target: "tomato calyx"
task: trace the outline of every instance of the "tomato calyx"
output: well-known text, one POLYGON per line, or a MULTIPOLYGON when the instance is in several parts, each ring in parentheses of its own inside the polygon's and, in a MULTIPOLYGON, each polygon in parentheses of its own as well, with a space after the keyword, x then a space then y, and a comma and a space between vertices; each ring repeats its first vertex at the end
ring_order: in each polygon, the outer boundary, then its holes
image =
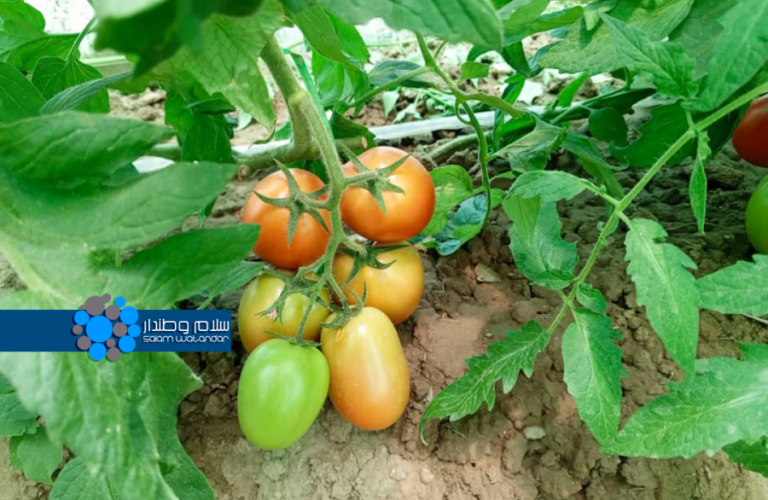
POLYGON ((278 167, 285 175, 289 189, 289 195, 285 198, 274 198, 268 197, 254 190, 253 193, 264 203, 289 210, 290 214, 289 219, 288 246, 292 241, 301 214, 306 213, 313 217, 321 226, 324 230, 330 233, 330 231, 319 211, 324 205, 320 198, 326 195, 328 189, 327 185, 320 189, 310 193, 306 193, 301 190, 295 178, 289 168, 285 165, 278 162, 278 167))
MULTIPOLYGON (((264 272, 269 275, 275 277, 284 281, 285 285, 279 297, 266 309, 260 312, 260 315, 267 316, 274 320, 282 320, 282 311, 285 305, 286 300, 293 294, 300 294, 310 298, 310 304, 319 303, 327 309, 332 309, 331 305, 326 303, 320 295, 323 287, 318 285, 317 280, 308 279, 305 274, 299 273, 293 276, 284 274, 276 270, 268 268, 264 272)), ((270 335, 280 335, 273 332, 267 331, 270 335)), ((285 338, 283 335, 278 338, 285 338)), ((303 329, 303 323, 300 329, 303 329)))
POLYGON ((347 178, 347 186, 359 187, 365 189, 371 193, 377 204, 386 216, 387 212, 386 206, 383 197, 383 192, 388 191, 400 194, 406 193, 402 188, 389 181, 388 177, 401 166, 411 156, 407 155, 401 158, 384 168, 370 168, 363 164, 355 154, 347 147, 342 144, 342 148, 347 159, 353 163, 358 173, 347 178))
POLYGON ((341 286, 345 287, 350 284, 364 267, 370 267, 379 270, 383 270, 388 268, 394 264, 396 260, 385 263, 377 259, 380 254, 386 253, 411 246, 407 244, 400 244, 384 246, 374 246, 374 242, 370 242, 366 243, 367 253, 364 255, 349 249, 343 248, 338 251, 353 258, 354 262, 349 276, 341 286))

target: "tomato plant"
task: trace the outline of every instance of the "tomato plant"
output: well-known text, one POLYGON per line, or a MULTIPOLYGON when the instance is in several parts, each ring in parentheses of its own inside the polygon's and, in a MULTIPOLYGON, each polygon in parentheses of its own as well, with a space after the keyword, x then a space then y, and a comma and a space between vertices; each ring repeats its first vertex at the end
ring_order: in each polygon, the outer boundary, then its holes
POLYGON ((768 254, 768 176, 761 181, 761 182, 752 196, 747 207, 746 219, 747 231, 748 236, 752 244, 757 251, 763 254, 768 254))
POLYGON ((322 408, 328 394, 329 380, 329 367, 323 355, 316 349, 293 344, 281 339, 272 339, 260 345, 248 359, 243 369, 238 390, 238 416, 241 428, 248 439, 260 448, 271 450, 289 447, 303 436, 311 426, 322 408))
POLYGON ((321 338, 322 350, 330 369, 330 385, 329 394, 334 406, 344 418, 356 426, 366 430, 381 430, 394 424, 403 414, 408 403, 410 390, 409 368, 395 327, 384 313, 372 307, 365 307, 340 328, 323 328, 321 338))
MULTIPOLYGON (((531 377, 539 352, 555 358, 580 417, 605 454, 666 458, 724 451, 744 468, 768 474, 765 374, 768 358, 763 344, 740 342, 740 357, 698 357, 702 310, 764 324, 768 309, 767 183, 760 184, 745 210, 747 232, 757 255, 711 273, 679 248, 668 217, 636 207, 665 170, 687 178, 692 222, 702 236, 713 226, 711 192, 734 182, 709 183, 713 159, 730 139, 743 160, 767 166, 768 14, 764 0, 701 0, 552 2, 548 0, 381 0, 364 5, 343 0, 218 0, 206 2, 98 0, 91 21, 78 33, 49 33, 43 14, 22 0, 0 1, 0 250, 14 272, 0 282, 19 289, 0 295, 0 309, 69 309, 95 294, 124 293, 138 309, 227 306, 227 296, 256 278, 242 293, 239 321, 247 356, 236 400, 243 433, 264 449, 283 448, 299 440, 319 414, 327 392, 340 415, 363 429, 386 429, 404 414, 422 414, 419 436, 437 441, 448 428, 432 422, 466 418, 513 390, 521 374, 531 377), (410 404, 408 362, 421 340, 401 342, 395 325, 414 313, 424 290, 420 251, 444 277, 466 276, 487 286, 525 278, 516 289, 545 293, 552 315, 510 316, 507 334, 467 361, 467 372, 410 404), (634 308, 664 346, 675 384, 642 406, 623 404, 625 368, 622 309, 634 308), (164 96, 164 125, 110 115, 110 92, 140 93, 150 87, 164 96), (370 130, 360 116, 372 102, 397 121, 446 114, 423 128, 446 140, 418 148, 425 134, 412 132, 392 143, 391 128, 370 130), (411 33, 405 58, 372 53, 357 26, 374 18, 411 33), (633 299, 608 305, 608 286, 594 270, 609 245, 625 263, 633 299), (579 242, 563 237, 563 204, 579 197, 575 203, 594 204, 594 220, 578 221, 579 242), (513 260, 490 270, 467 264, 462 247, 509 249, 513 260), (127 71, 104 76, 99 62, 86 60, 84 39, 94 33, 94 47, 118 54, 127 71), (240 123, 253 122, 265 144, 233 148, 235 112, 240 123), (282 47, 275 33, 293 23, 305 42, 282 47), (559 89, 529 106, 531 90, 544 86, 559 89), (251 190, 243 204, 229 202, 244 186, 251 190), (231 224, 231 216, 242 206, 242 224, 231 224), (564 157, 583 168, 561 168, 564 157)), ((236 373, 242 350, 215 362, 185 364, 177 354, 140 352, 118 365, 95 365, 76 353, 0 353, 0 438, 11 437, 11 461, 30 478, 52 484, 51 499, 97 487, 102 497, 212 500, 215 491, 185 452, 175 428, 180 403, 204 384, 194 371, 203 365, 208 390, 195 396, 232 403, 234 380, 210 382, 224 364, 236 373)), ((758 170, 741 162, 732 168, 750 189, 758 170)), ((690 240, 705 249, 710 239, 691 235, 690 240)), ((410 418, 401 440, 416 434, 410 418)), ((446 371, 429 383, 456 376, 446 371)), ((457 348, 455 363, 468 356, 457 348)))
MULTIPOLYGON (((265 274, 252 281, 245 289, 241 297, 238 315, 239 328, 242 343, 249 353, 265 341, 275 338, 275 334, 287 337, 293 337, 299 329, 306 310, 309 305, 309 299, 304 295, 297 293, 291 294, 286 297, 281 311, 269 311, 270 307, 276 302, 281 295, 285 287, 284 279, 265 274)), ((319 302, 315 302, 310 309, 307 322, 304 328, 304 338, 311 341, 319 339, 321 329, 320 324, 331 312, 319 302)), ((325 304, 330 302, 329 294, 324 289, 319 296, 325 304)))
MULTIPOLYGON (((426 168, 416 159, 401 150, 389 147, 376 147, 366 151, 358 157, 359 163, 368 169, 380 169, 388 167, 405 158, 402 164, 387 177, 387 181, 404 192, 386 191, 380 194, 384 209, 380 207, 375 198, 375 193, 361 187, 352 186, 347 188, 342 197, 341 206, 343 221, 354 231, 371 240, 384 243, 391 243, 408 239, 415 236, 428 225, 434 212, 435 194, 433 182, 426 168)), ((346 175, 360 174, 359 169, 350 161, 344 167, 346 175)))
POLYGON ((347 300, 353 304, 357 298, 366 297, 365 305, 379 310, 385 313, 396 326, 409 317, 418 307, 424 288, 424 271, 420 256, 413 246, 405 244, 405 246, 397 245, 392 250, 386 251, 388 247, 377 244, 377 248, 384 251, 375 255, 376 263, 372 265, 365 265, 349 280, 355 266, 354 258, 343 253, 338 253, 333 262, 333 276, 342 286, 347 300))
POLYGON ((755 100, 749 107, 745 115, 734 132, 733 139, 733 145, 740 156, 745 160, 757 166, 768 167, 768 94, 755 100))

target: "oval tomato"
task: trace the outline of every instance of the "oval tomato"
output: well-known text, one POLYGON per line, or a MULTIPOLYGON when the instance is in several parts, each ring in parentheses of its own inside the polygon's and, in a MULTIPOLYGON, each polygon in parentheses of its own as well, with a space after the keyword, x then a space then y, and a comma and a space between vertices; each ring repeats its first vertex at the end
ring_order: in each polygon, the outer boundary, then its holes
POLYGON ((761 181, 753 194, 747 207, 746 220, 747 232, 749 239, 753 246, 759 253, 768 255, 768 176, 761 181))
MULTIPOLYGON (((348 187, 343 194, 341 202, 342 217, 345 223, 354 231, 370 240, 390 243, 408 239, 418 234, 430 221, 435 209, 435 191, 432 179, 425 167, 415 158, 411 156, 387 178, 391 183, 403 189, 404 193, 386 191, 382 193, 386 211, 386 216, 370 192, 362 187, 348 187)), ((404 151, 390 147, 376 147, 364 152, 359 157, 360 162, 368 168, 377 169, 387 167, 408 154, 404 151)), ((359 173, 351 161, 344 165, 345 175, 359 173)))
POLYGON ((321 345, 330 369, 330 398, 338 412, 352 424, 366 430, 379 430, 391 426, 402 416, 408 403, 410 387, 409 368, 395 327, 384 313, 374 308, 366 307, 340 329, 322 328, 321 345))
POLYGON ((744 117, 738 126, 733 136, 733 145, 741 158, 754 165, 764 167, 768 167, 768 94, 755 100, 750 106, 744 117))
POLYGON ((312 425, 323 406, 328 393, 329 383, 329 370, 327 362, 321 352, 314 348, 293 344, 281 339, 272 339, 262 344, 248 357, 240 377, 238 392, 238 416, 241 430, 252 443, 266 450, 286 448, 300 439, 312 425))
POLYGON ((365 305, 378 309, 385 313, 394 324, 399 324, 409 317, 418 307, 424 288, 424 270, 419 254, 413 246, 409 246, 378 254, 376 259, 383 264, 392 263, 388 268, 380 269, 364 266, 350 283, 345 286, 354 264, 354 259, 346 254, 340 253, 336 255, 333 265, 333 276, 342 287, 348 301, 354 305, 356 296, 362 298, 365 289, 367 293, 365 305))
MULTIPOLYGON (((242 343, 249 353, 265 341, 276 338, 268 332, 272 332, 287 337, 295 336, 309 303, 309 298, 301 294, 296 293, 289 295, 285 301, 280 319, 261 314, 277 300, 285 287, 285 282, 279 278, 264 273, 251 282, 246 288, 241 297, 238 317, 239 327, 242 343)), ((320 323, 331 313, 318 301, 313 305, 303 332, 303 339, 317 341, 320 335, 320 323)), ((330 300, 328 292, 324 289, 320 294, 320 298, 327 304, 330 300)))
MULTIPOLYGON (((289 246, 288 235, 290 211, 286 208, 279 207, 265 203, 252 191, 244 207, 242 218, 243 223, 260 224, 261 230, 254 251, 260 258, 278 268, 294 269, 311 264, 324 254, 330 239, 330 233, 324 229, 320 223, 307 213, 302 213, 299 218, 294 235, 289 246)), ((271 198, 287 198, 289 194, 288 182, 283 172, 276 172, 269 175, 256 185, 254 190, 264 196, 271 198)), ((315 192, 325 185, 319 178, 310 172, 299 169, 290 169, 302 192, 315 192)), ((331 225, 330 216, 327 210, 318 210, 330 230, 331 225)))

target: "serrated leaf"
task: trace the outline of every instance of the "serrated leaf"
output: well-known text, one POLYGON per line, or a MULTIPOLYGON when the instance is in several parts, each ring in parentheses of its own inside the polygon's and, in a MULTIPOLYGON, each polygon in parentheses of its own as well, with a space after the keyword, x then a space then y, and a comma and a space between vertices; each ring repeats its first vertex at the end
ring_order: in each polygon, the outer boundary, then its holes
POLYGON ((698 232, 703 235, 706 217, 707 203, 707 179, 705 169, 706 163, 710 160, 712 152, 709 146, 709 139, 706 132, 698 133, 697 150, 697 154, 689 185, 689 193, 693 212, 697 222, 698 232))
POLYGON ((519 196, 513 196, 507 195, 502 203, 502 206, 506 214, 510 219, 518 228, 521 234, 525 239, 529 239, 533 238, 540 208, 541 201, 539 197, 530 198, 526 198, 519 196))
POLYGON ((487 352, 479 356, 467 359, 468 372, 441 391, 428 405, 422 416, 419 432, 422 440, 425 425, 430 420, 447 418, 454 421, 476 412, 484 401, 490 410, 494 407, 496 396, 496 383, 502 379, 502 390, 505 394, 512 390, 521 370, 528 378, 532 375, 535 358, 549 343, 550 333, 542 328, 538 323, 531 321, 522 326, 522 330, 517 332, 508 332, 506 340, 490 344, 487 352))
MULTIPOLYGON (((576 22, 569 27, 565 39, 543 48, 537 56, 537 62, 541 67, 555 68, 568 73, 589 72, 593 74, 614 71, 624 67, 623 56, 611 37, 610 28, 603 23, 590 32, 585 23, 576 22)), ((632 25, 643 31, 650 40, 656 41, 664 39, 686 18, 694 0, 666 0, 662 2, 650 2, 640 5, 636 2, 618 2, 615 8, 611 10, 611 17, 632 25)))
POLYGON ((533 235, 529 239, 518 225, 514 225, 509 229, 510 245, 516 264, 520 270, 533 284, 556 290, 560 290, 567 287, 574 278, 573 271, 578 260, 577 245, 563 240, 560 233, 561 225, 556 204, 542 202, 539 211, 533 235))
POLYGON ((728 314, 745 314, 760 316, 768 314, 768 256, 755 254, 753 263, 741 261, 731 266, 699 279, 696 283, 700 296, 700 307, 728 314))
POLYGON ((526 171, 541 170, 545 168, 554 150, 560 146, 566 135, 565 129, 538 120, 534 130, 516 141, 506 146, 495 154, 495 156, 507 158, 513 171, 526 171))
POLYGON ((768 477, 768 436, 765 436, 753 442, 739 441, 727 446, 724 449, 728 455, 729 459, 742 465, 745 469, 762 474, 764 476, 768 477))
POLYGON ((617 433, 621 411, 622 392, 620 378, 627 375, 622 364, 622 352, 613 341, 622 339, 621 334, 613 328, 609 317, 584 309, 573 309, 574 321, 567 329, 562 340, 562 347, 564 366, 564 380, 568 386, 568 390, 575 400, 580 416, 597 440, 601 442, 613 437, 617 433))
POLYGON ((381 0, 374 2, 366 2, 359 0, 293 0, 287 3, 294 11, 314 4, 321 5, 331 12, 348 22, 357 25, 361 25, 374 18, 381 17, 392 29, 405 29, 438 37, 449 42, 469 42, 483 47, 496 48, 501 47, 502 33, 501 23, 492 5, 486 0, 381 0))
POLYGON ((712 51, 700 96, 688 105, 690 110, 700 112, 710 111, 720 106, 732 95, 751 80, 760 70, 768 60, 768 3, 761 0, 741 0, 718 20, 723 28, 712 51))
MULTIPOLYGON (((33 432, 36 427, 36 416, 24 408, 19 400, 15 390, 8 380, 0 374, 0 437, 5 438, 33 432)), ((2 302, 3 309, 11 309, 6 306, 5 300, 8 295, 5 295, 2 302)))
POLYGON ((127 78, 131 73, 120 74, 85 82, 63 90, 52 97, 44 104, 40 110, 40 114, 50 114, 63 111, 76 109, 80 108, 110 86, 127 78))
POLYGON ((109 477, 96 466, 90 466, 81 457, 76 457, 65 465, 54 484, 50 494, 49 500, 117 500, 111 490, 109 477))
POLYGON ((651 325, 662 340, 671 358, 679 364, 688 375, 692 374, 698 339, 699 327, 699 297, 695 279, 688 269, 696 269, 696 265, 683 251, 671 244, 665 242, 667 234, 663 227, 654 221, 643 219, 633 219, 626 240, 626 260, 630 262, 627 270, 636 285, 638 304, 646 307, 646 312, 651 325))
POLYGON ((39 90, 16 69, 7 63, 0 62, 0 124, 8 123, 25 118, 37 115, 45 102, 45 98, 40 94, 39 90))
POLYGON ((490 66, 486 64, 470 61, 462 63, 461 68, 460 79, 463 80, 469 79, 482 78, 487 77, 490 71, 490 66))
MULTIPOLYGON (((669 384, 670 394, 661 396, 642 407, 633 415, 614 440, 602 444, 605 453, 629 456, 646 456, 654 458, 689 457, 703 451, 711 455, 725 446, 741 440, 758 440, 768 433, 768 394, 767 385, 768 363, 765 358, 741 361, 723 357, 698 360, 695 375, 685 382, 669 384)), ((755 348, 765 351, 768 346, 752 344, 755 348)))
POLYGON ((63 458, 63 449, 61 445, 57 445, 51 442, 44 427, 37 427, 34 432, 13 437, 10 441, 11 461, 17 469, 21 470, 28 479, 47 484, 52 484, 51 475, 57 469, 63 458))
POLYGON ((601 292, 588 283, 581 283, 577 289, 576 296, 579 303, 583 306, 595 313, 602 315, 606 315, 606 300, 601 292))
POLYGON ((7 62, 8 55, 16 48, 44 36, 45 20, 43 16, 38 10, 21 0, 4 0, 0 5, 0 51, 0 61, 7 62))
POLYGON ((79 35, 76 33, 72 34, 46 34, 40 37, 26 42, 13 48, 4 54, 0 48, 0 61, 9 63, 21 71, 31 73, 40 58, 49 56, 52 57, 66 58, 79 35))
POLYGON ((520 196, 526 198, 532 198, 539 197, 542 203, 551 203, 563 200, 570 200, 582 192, 589 186, 589 182, 566 172, 550 170, 551 171, 538 171, 526 172, 518 178, 509 193, 509 196, 520 196))
POLYGON ((662 42, 651 40, 643 30, 632 25, 624 23, 603 13, 601 17, 608 28, 616 45, 618 57, 626 67, 641 76, 647 75, 661 94, 672 97, 690 98, 696 91, 698 86, 694 81, 694 61, 683 51, 682 47, 670 42, 662 42))
MULTIPOLYGON (((51 99, 57 94, 71 87, 77 86, 90 81, 102 79, 101 73, 95 68, 83 63, 74 57, 70 57, 65 60, 57 57, 44 57, 38 60, 33 73, 32 82, 46 99, 51 99)), ((82 111, 94 113, 108 113, 110 109, 109 98, 106 89, 102 89, 89 100, 82 104, 79 108, 82 111)))
MULTIPOLYGON (((632 167, 650 168, 669 148, 677 140, 687 131, 689 127, 685 111, 680 104, 674 104, 653 108, 651 120, 640 127, 641 137, 625 147, 619 147, 611 144, 610 150, 614 157, 623 163, 632 167)), ((673 165, 679 163, 694 152, 694 145, 691 141, 669 160, 668 165, 673 165)))
POLYGON ((74 112, 64 112, 59 114, 30 118, 7 125, 0 126, 0 169, 26 179, 42 181, 86 180, 93 182, 105 179, 117 170, 147 152, 153 145, 172 136, 172 130, 141 121, 117 118, 108 116, 74 112))
POLYGON ((683 47, 686 53, 696 61, 696 69, 695 73, 697 77, 702 76, 706 73, 712 50, 720 35, 723 30, 720 20, 725 14, 729 10, 736 4, 737 0, 698 0, 693 3, 689 16, 668 36, 670 40, 683 47))

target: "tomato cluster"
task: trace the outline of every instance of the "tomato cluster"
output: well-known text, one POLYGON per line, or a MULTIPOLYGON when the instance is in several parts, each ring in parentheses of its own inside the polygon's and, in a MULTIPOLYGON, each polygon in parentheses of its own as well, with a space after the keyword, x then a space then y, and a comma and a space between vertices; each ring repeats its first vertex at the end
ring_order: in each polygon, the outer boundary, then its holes
MULTIPOLYGON (((430 222, 435 206, 435 192, 431 177, 424 166, 413 157, 408 157, 387 178, 388 182, 402 189, 402 193, 385 190, 382 194, 385 210, 380 207, 371 192, 361 187, 350 186, 343 192, 340 208, 343 222, 357 233, 373 241, 370 260, 353 276, 354 258, 340 251, 333 259, 332 273, 349 303, 365 297, 364 307, 343 326, 331 329, 335 316, 328 310, 331 298, 326 289, 313 305, 306 296, 297 293, 286 296, 279 317, 275 311, 268 312, 286 287, 281 277, 264 274, 250 283, 240 299, 239 318, 242 343, 250 354, 241 376, 238 395, 238 413, 242 430, 251 442, 264 449, 277 449, 289 446, 301 438, 315 420, 328 396, 340 415, 361 429, 378 430, 392 426, 404 413, 409 399, 410 381, 408 365, 395 326, 409 317, 418 306, 424 287, 424 270, 417 250, 404 241, 418 234, 430 222), (320 340, 321 350, 278 337, 294 338, 306 311, 311 307, 302 337, 311 341, 320 340)), ((312 263, 325 253, 332 236, 315 217, 306 213, 300 215, 292 241, 288 241, 289 208, 269 204, 255 193, 268 198, 287 198, 290 193, 288 179, 281 171, 262 179, 250 196, 243 211, 243 222, 261 224, 261 233, 254 250, 261 258, 289 275, 295 269, 312 263)), ((362 154, 358 160, 368 169, 383 169, 408 155, 396 148, 376 147, 362 154)), ((291 170, 301 192, 312 193, 323 188, 322 180, 305 170, 291 170)), ((344 166, 345 176, 356 175, 358 170, 352 162, 344 166)), ((319 211, 326 228, 331 228, 328 211, 319 211)))

